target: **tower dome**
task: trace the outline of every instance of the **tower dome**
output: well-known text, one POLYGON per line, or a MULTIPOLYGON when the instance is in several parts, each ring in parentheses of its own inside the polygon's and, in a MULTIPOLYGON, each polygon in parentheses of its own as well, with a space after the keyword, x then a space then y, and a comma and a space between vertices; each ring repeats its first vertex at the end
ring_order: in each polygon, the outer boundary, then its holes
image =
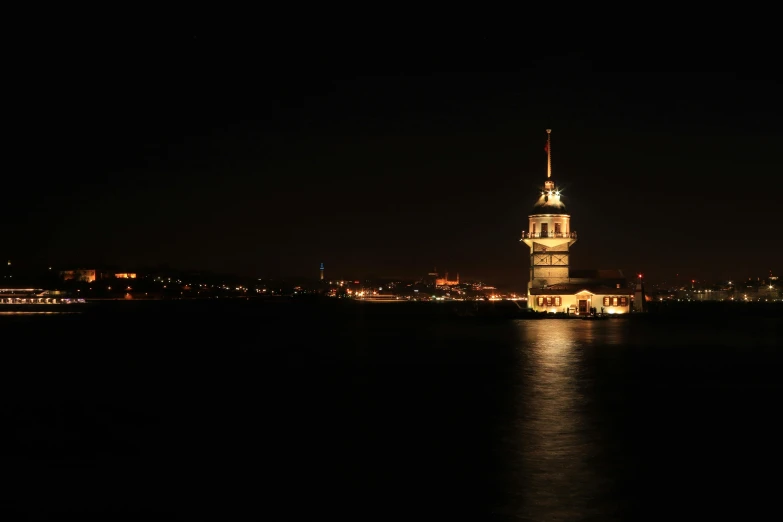
POLYGON ((548 214, 568 214, 566 208, 565 204, 559 191, 554 185, 554 182, 547 180, 544 189, 531 210, 531 215, 548 214))
POLYGON ((544 214, 553 215, 567 215, 566 208, 560 193, 551 177, 552 170, 551 151, 551 129, 547 129, 547 142, 545 148, 547 155, 547 178, 545 182, 540 196, 534 205, 530 215, 540 215, 544 214))

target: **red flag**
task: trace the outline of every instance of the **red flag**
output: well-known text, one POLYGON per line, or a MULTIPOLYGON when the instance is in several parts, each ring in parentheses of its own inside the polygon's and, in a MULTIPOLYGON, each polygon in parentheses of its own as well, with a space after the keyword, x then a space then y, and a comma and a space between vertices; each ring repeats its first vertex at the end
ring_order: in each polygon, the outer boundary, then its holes
POLYGON ((544 150, 548 153, 549 151, 549 146, 548 142, 545 146, 544 150))

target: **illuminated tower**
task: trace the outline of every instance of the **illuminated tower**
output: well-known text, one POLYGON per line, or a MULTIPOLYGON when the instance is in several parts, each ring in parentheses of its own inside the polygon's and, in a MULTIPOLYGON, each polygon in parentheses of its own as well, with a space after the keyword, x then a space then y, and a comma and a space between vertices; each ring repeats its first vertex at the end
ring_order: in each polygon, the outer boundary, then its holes
POLYGON ((529 303, 533 303, 530 299, 530 289, 565 283, 569 282, 569 249, 576 241, 576 233, 571 230, 570 217, 561 198, 561 192, 552 179, 551 129, 547 129, 547 143, 545 149, 547 153, 547 177, 540 195, 529 216, 529 231, 523 231, 521 240, 530 247, 530 271, 528 289, 529 303))
POLYGON ((633 309, 634 312, 644 312, 646 307, 645 306, 645 298, 643 284, 642 274, 639 273, 634 294, 633 309))
POLYGON ((320 280, 323 281, 324 279, 324 264, 322 261, 320 264, 320 280))

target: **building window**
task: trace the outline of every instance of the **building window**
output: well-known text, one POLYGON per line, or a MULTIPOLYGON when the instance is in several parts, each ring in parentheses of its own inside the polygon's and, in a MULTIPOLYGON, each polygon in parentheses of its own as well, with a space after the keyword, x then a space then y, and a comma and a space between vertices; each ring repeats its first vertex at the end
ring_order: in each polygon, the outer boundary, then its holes
POLYGON ((560 307, 562 302, 561 297, 557 296, 554 297, 550 296, 544 297, 540 296, 536 298, 539 306, 543 306, 550 307, 554 306, 556 307, 560 307))
POLYGON ((547 237, 548 235, 548 223, 542 223, 541 230, 541 237, 547 237))
POLYGON ((620 300, 620 305, 624 307, 628 305, 627 297, 621 297, 620 300))
POLYGON ((604 306, 610 306, 610 296, 609 298, 608 296, 603 298, 603 302, 604 306))
POLYGON ((612 300, 612 306, 617 306, 618 304, 618 299, 617 297, 613 297, 612 300))
POLYGON ((532 233, 535 237, 536 231, 536 224, 534 224, 536 223, 532 224, 532 233))
POLYGON ((560 237, 561 233, 561 224, 559 223, 555 223, 554 228, 555 226, 555 233, 556 237, 560 237))

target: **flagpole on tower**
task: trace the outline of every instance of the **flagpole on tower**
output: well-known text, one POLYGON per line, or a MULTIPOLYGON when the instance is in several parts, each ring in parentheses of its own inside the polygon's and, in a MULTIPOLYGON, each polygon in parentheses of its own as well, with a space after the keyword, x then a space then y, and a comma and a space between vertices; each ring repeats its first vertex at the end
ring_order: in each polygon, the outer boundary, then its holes
POLYGON ((546 129, 547 135, 547 144, 546 149, 548 157, 547 174, 547 178, 550 179, 551 177, 551 129, 546 129))

